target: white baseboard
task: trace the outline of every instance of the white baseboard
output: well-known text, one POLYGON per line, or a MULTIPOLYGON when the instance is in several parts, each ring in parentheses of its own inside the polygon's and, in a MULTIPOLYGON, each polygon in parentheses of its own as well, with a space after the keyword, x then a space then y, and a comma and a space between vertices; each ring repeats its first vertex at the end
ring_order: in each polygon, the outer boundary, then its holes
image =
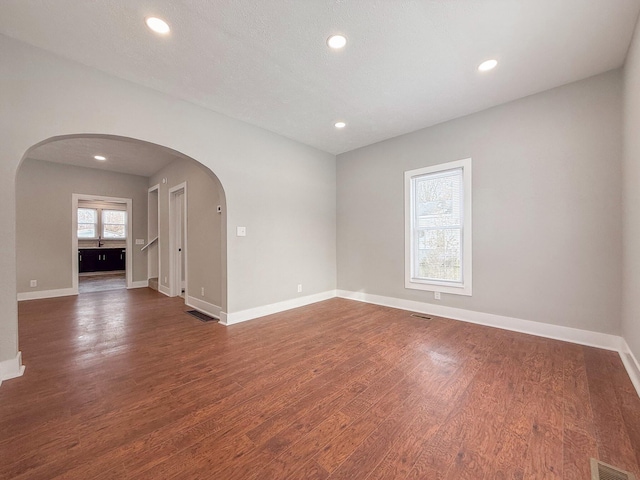
POLYGON ((158 284, 158 291, 163 294, 167 296, 171 296, 170 293, 170 289, 167 287, 160 284, 158 284))
POLYGON ((621 338, 622 343, 620 353, 621 358, 629 376, 639 396, 640 396, 640 364, 633 354, 624 338, 621 338))
POLYGON ((337 296, 343 298, 433 315, 488 326, 549 338, 610 350, 620 351, 621 343, 621 337, 613 335, 544 323, 492 314, 479 312, 433 304, 357 292, 338 290, 337 296))
POLYGON ((21 352, 19 351, 14 358, 0 362, 0 386, 2 383, 2 381, 18 377, 23 375, 25 367, 22 363, 21 352))
POLYGON ((39 299, 60 297, 65 296, 78 295, 78 291, 73 288, 63 288, 65 289, 44 290, 40 291, 26 292, 22 292, 17 294, 17 300, 19 301, 39 299))
POLYGON ((142 288, 148 287, 148 280, 144 280, 142 281, 136 281, 132 282, 130 286, 126 287, 129 289, 142 288))
POLYGON ((332 298, 336 296, 336 290, 328 291, 275 303, 232 313, 221 312, 221 323, 225 325, 230 325, 250 320, 272 314, 307 305, 332 298))
POLYGON ((185 304, 203 313, 212 317, 220 319, 221 309, 219 306, 209 303, 197 298, 188 295, 185 304))

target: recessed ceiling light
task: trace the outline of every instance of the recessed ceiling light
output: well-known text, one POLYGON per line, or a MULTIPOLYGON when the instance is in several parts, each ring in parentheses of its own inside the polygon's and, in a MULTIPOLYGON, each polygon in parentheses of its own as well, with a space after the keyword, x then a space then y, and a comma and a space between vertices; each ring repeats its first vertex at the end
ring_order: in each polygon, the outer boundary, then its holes
POLYGON ((168 24, 163 20, 159 18, 155 17, 147 17, 145 20, 146 25, 153 31, 160 34, 166 34, 170 32, 170 28, 168 24))
POLYGON ((327 40, 327 44, 330 48, 335 49, 339 49, 343 48, 346 44, 347 40, 345 36, 341 35, 332 35, 334 36, 330 36, 327 40))
POLYGON ((494 59, 490 59, 483 62, 478 66, 478 70, 482 72, 488 71, 493 69, 497 66, 498 62, 494 59))
POLYGON ((96 155, 95 154, 94 159, 101 161, 105 161, 106 159, 106 157, 101 155, 96 155))
POLYGON ((334 125, 336 128, 341 129, 345 127, 347 123, 340 121, 338 123, 337 121, 334 125))

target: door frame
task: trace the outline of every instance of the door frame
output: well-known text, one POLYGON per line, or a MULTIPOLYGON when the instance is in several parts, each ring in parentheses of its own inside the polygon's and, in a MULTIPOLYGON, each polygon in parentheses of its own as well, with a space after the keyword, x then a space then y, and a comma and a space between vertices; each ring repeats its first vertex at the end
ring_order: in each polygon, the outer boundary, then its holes
POLYGON ((170 188, 168 192, 169 196, 169 290, 172 297, 180 295, 182 290, 181 282, 176 281, 177 267, 176 236, 176 198, 179 193, 183 193, 182 223, 184 230, 184 243, 182 246, 182 254, 184 258, 184 263, 185 295, 184 293, 185 302, 188 297, 188 242, 187 233, 188 229, 187 206, 187 182, 185 181, 170 188))
POLYGON ((133 258, 132 245, 133 232, 132 225, 132 199, 128 198, 111 197, 87 194, 81 194, 73 193, 72 196, 72 260, 72 290, 74 295, 78 295, 78 276, 79 272, 78 259, 77 215, 78 200, 111 202, 126 204, 127 218, 126 258, 125 270, 126 284, 126 288, 132 288, 133 279, 132 270, 132 256, 133 258))
MULTIPOLYGON (((161 259, 160 235, 161 221, 161 207, 160 185, 157 184, 149 188, 148 187, 147 200, 152 193, 156 191, 157 197, 157 238, 156 242, 157 250, 157 255, 158 289, 161 285, 161 271, 162 273, 161 264, 162 264, 161 259)), ((149 236, 150 224, 149 216, 148 214, 147 229, 147 240, 148 244, 152 240, 149 236)), ((150 277, 150 264, 148 260, 147 265, 147 282, 150 277)), ((147 201, 147 205, 149 205, 149 201, 147 201)), ((149 211, 149 207, 147 207, 147 211, 149 211)))

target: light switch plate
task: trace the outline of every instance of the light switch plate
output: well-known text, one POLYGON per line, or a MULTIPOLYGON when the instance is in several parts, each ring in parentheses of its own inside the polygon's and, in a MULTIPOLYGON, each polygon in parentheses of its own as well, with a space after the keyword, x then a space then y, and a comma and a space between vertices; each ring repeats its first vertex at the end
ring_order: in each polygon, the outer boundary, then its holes
POLYGON ((237 235, 238 237, 242 237, 246 236, 246 227, 237 226, 237 235))

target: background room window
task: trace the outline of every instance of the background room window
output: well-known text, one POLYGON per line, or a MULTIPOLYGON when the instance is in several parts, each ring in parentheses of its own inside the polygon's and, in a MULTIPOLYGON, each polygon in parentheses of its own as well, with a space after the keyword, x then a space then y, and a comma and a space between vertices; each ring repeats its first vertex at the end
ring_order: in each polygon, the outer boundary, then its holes
POLYGON ((126 238, 126 212, 119 210, 110 210, 104 209, 102 212, 102 238, 109 239, 122 239, 126 238))
POLYGON ((405 267, 405 287, 438 292, 471 295, 471 158, 405 172, 405 222, 406 226, 405 267))
POLYGON ((77 232, 78 238, 85 238, 92 239, 97 238, 98 224, 98 214, 97 209, 89 208, 77 208, 78 226, 77 232))

